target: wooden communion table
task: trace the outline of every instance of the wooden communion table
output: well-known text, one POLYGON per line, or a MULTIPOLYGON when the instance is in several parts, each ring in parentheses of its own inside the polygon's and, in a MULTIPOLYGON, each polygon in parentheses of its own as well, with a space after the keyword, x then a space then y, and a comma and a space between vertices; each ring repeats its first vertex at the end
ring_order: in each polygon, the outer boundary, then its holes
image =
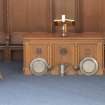
POLYGON ((63 37, 59 34, 49 33, 37 33, 35 34, 31 34, 26 36, 28 37, 24 37, 23 46, 24 44, 24 63, 23 70, 25 75, 31 75, 32 73, 30 69, 30 64, 32 61, 34 59, 39 57, 40 58, 44 58, 51 67, 51 68, 49 71, 49 73, 55 75, 60 75, 59 64, 68 64, 68 66, 65 72, 66 75, 70 75, 81 74, 79 68, 75 68, 80 64, 80 61, 86 57, 90 57, 95 58, 95 59, 98 63, 98 72, 95 74, 100 75, 102 75, 104 71, 104 40, 105 38, 103 34, 101 33, 71 33, 66 36, 67 37, 63 37))

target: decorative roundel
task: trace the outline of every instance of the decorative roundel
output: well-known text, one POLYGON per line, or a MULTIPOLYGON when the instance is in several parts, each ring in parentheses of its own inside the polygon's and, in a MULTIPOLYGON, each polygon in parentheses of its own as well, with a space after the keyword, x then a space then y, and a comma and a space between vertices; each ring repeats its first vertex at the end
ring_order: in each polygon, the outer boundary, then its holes
POLYGON ((94 58, 90 57, 87 57, 83 59, 80 63, 80 69, 81 73, 85 74, 86 75, 93 75, 97 73, 98 69, 98 64, 96 60, 94 58))
POLYGON ((33 60, 30 65, 30 68, 32 72, 32 74, 37 75, 39 76, 47 73, 48 69, 48 64, 46 60, 42 58, 37 58, 33 60))

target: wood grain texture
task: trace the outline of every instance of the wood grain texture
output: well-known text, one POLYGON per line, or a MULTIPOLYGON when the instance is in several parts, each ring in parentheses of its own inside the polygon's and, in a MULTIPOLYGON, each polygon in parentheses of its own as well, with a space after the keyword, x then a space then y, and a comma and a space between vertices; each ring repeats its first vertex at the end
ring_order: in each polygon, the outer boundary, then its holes
POLYGON ((105 32, 105 0, 101 0, 101 6, 100 13, 100 17, 101 21, 100 22, 100 26, 102 26, 101 29, 102 32, 105 32), (102 18, 102 19, 101 20, 101 18, 102 18))
POLYGON ((3 0, 0 0, 0 32, 1 32, 5 31, 2 29, 4 28, 3 23, 3 0))
POLYGON ((0 32, 0 43, 4 44, 5 43, 5 39, 6 35, 4 32, 0 32))
POLYGON ((49 11, 48 4, 48 0, 43 0, 45 1, 40 0, 36 1, 37 0, 21 0, 23 1, 19 0, 18 1, 16 0, 9 0, 8 3, 9 7, 8 8, 9 16, 9 20, 8 20, 11 24, 11 28, 12 32, 25 32, 29 31, 27 32, 42 31, 48 31, 48 9, 49 11))
POLYGON ((91 31, 95 32, 99 31, 99 26, 98 28, 99 22, 99 2, 98 1, 100 0, 82 0, 81 2, 81 6, 82 10, 81 8, 82 15, 81 13, 82 17, 81 15, 82 21, 81 25, 82 23, 82 31, 87 32, 93 32, 91 31))
POLYGON ((52 25, 51 25, 54 18, 61 18, 62 13, 63 14, 66 14, 68 18, 71 17, 77 18, 76 19, 77 21, 76 26, 76 30, 78 30, 77 32, 81 31, 86 32, 96 32, 101 31, 102 33, 105 29, 104 21, 105 17, 105 6, 104 8, 105 1, 103 0, 80 0, 82 1, 76 0, 54 0, 43 0, 45 1, 39 0, 18 0, 0 0, 0 30, 3 31, 3 27, 8 27, 8 29, 10 33, 15 32, 28 32, 43 31, 48 32, 46 31, 52 30, 52 25), (3 25, 5 23, 6 19, 7 17, 7 20, 8 26, 3 25), (5 13, 3 12, 7 12, 7 16, 5 13), (5 16, 2 14, 5 14, 6 17, 2 17, 5 16), (3 22, 4 19, 4 23, 3 22))
POLYGON ((48 64, 52 65, 51 74, 58 75, 60 74, 59 64, 68 64, 68 68, 65 70, 65 74, 68 75, 80 74, 79 73, 79 71, 76 71, 74 68, 75 65, 80 64, 80 62, 83 58, 88 57, 92 57, 96 59, 99 65, 99 69, 97 73, 98 75, 102 75, 103 74, 104 66, 103 55, 104 51, 103 46, 104 48, 104 42, 105 38, 103 34, 101 33, 89 33, 71 34, 70 33, 70 37, 68 33, 68 37, 60 37, 60 36, 56 34, 56 38, 53 33, 48 34, 42 33, 40 34, 36 34, 35 37, 31 36, 24 37, 24 65, 23 69, 25 74, 28 75, 32 74, 31 73, 29 66, 32 60, 36 58, 41 57, 47 60, 48 64), (36 53, 37 52, 36 49, 39 48, 42 50, 40 54, 36 53), (62 50, 63 52, 60 51, 62 50), (81 37, 82 36, 84 37, 81 37), (63 51, 64 50, 66 51, 63 51))
POLYGON ((65 0, 67 1, 63 0, 62 1, 60 0, 53 0, 53 7, 54 11, 53 9, 54 15, 55 17, 53 18, 61 18, 61 15, 64 14, 67 16, 67 18, 74 17, 75 17, 75 0, 65 0))

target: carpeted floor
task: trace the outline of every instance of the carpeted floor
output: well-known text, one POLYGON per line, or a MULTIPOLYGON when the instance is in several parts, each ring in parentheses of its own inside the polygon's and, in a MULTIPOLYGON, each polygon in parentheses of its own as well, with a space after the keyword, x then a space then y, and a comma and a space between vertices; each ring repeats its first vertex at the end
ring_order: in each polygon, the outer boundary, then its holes
POLYGON ((67 76, 63 77, 57 76, 52 76, 48 75, 39 77, 35 76, 24 76, 22 73, 22 63, 17 62, 7 63, 0 62, 0 69, 5 78, 4 80, 0 80, 0 105, 105 105, 105 78, 103 75, 102 77, 96 76, 86 77, 88 76, 67 76))

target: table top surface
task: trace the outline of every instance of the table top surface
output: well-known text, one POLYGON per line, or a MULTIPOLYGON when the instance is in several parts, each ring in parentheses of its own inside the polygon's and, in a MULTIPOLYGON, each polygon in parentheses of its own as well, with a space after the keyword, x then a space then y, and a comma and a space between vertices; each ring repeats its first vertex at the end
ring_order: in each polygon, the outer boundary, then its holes
POLYGON ((105 33, 99 33, 93 32, 89 33, 91 32, 79 33, 68 33, 64 35, 66 36, 62 36, 62 34, 60 33, 53 33, 39 32, 35 32, 33 33, 29 33, 26 35, 24 34, 23 38, 26 39, 47 39, 45 38, 50 39, 105 39, 105 33))

